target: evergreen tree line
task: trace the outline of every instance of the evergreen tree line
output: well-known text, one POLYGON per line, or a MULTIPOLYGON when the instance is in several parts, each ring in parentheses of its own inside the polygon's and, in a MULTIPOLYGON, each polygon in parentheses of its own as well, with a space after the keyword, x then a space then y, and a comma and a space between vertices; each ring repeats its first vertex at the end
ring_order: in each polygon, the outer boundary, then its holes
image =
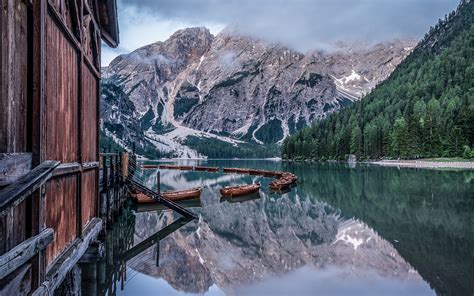
POLYGON ((474 139, 474 2, 462 3, 456 13, 452 13, 434 27, 430 31, 406 60, 400 64, 388 79, 379 85, 363 99, 337 113, 330 114, 327 118, 317 122, 285 140, 282 147, 282 158, 299 159, 344 159, 350 154, 355 154, 359 159, 388 157, 397 158, 448 157, 462 157, 469 158, 473 155, 474 139))
POLYGON ((279 151, 276 145, 262 145, 250 143, 244 143, 234 146, 233 144, 216 139, 210 138, 200 138, 193 136, 188 136, 186 139, 184 144, 194 149, 200 154, 205 155, 209 158, 268 158, 277 156, 279 151))

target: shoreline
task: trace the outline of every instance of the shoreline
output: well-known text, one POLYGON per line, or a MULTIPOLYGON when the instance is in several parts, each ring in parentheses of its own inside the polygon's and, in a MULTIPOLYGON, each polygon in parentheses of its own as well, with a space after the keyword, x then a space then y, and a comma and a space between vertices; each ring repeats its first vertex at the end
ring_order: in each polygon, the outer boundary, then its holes
POLYGON ((463 169, 474 170, 474 161, 447 161, 425 160, 382 160, 378 161, 373 161, 369 163, 381 166, 399 167, 410 168, 438 169, 463 169))

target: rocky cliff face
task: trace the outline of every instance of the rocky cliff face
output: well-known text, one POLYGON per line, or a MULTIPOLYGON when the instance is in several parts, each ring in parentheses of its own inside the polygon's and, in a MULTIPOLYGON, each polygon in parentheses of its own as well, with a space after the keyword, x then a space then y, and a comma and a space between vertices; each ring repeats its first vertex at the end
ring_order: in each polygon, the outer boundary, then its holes
POLYGON ((111 137, 119 137, 125 147, 138 135, 142 136, 139 145, 145 150, 157 150, 182 157, 194 157, 205 154, 205 150, 190 146, 196 145, 196 139, 203 141, 215 140, 234 147, 248 143, 259 145, 279 143, 288 135, 360 98, 378 83, 388 77, 393 70, 407 55, 415 45, 414 41, 394 41, 372 46, 339 44, 333 53, 313 52, 302 54, 280 45, 272 44, 225 30, 214 38, 206 28, 191 28, 176 32, 167 41, 154 43, 117 58, 103 71, 104 81, 103 109, 111 110, 103 115, 103 132, 111 137), (108 95, 111 89, 122 93, 133 106, 127 114, 121 113, 115 102, 108 95))

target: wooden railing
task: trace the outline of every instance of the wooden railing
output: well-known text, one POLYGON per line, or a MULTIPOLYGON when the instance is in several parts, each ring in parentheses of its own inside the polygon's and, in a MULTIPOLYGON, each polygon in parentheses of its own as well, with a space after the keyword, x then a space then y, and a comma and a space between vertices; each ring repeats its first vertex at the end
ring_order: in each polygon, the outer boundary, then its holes
MULTIPOLYGON (((47 182, 52 176, 55 169, 60 165, 60 161, 46 161, 6 187, 0 190, 0 219, 13 212, 15 208, 47 182)), ((44 229, 42 232, 25 240, 10 250, 0 256, 0 279, 3 279, 32 258, 45 248, 53 239, 54 229, 44 229)), ((15 223, 7 218, 5 223, 15 223)), ((7 232, 3 235, 9 235, 7 232)))
POLYGON ((58 161, 45 161, 40 165, 32 170, 27 174, 11 184, 0 191, 0 216, 3 216, 6 211, 11 208, 16 206, 35 191, 41 186, 47 182, 51 177, 54 170, 59 166, 60 162, 58 161))
MULTIPOLYGON (((0 281, 9 280, 9 275, 16 276, 15 272, 30 261, 34 274, 43 273, 41 286, 33 292, 33 295, 42 295, 57 288, 70 270, 80 259, 91 242, 97 238, 99 232, 103 229, 104 221, 109 224, 113 223, 115 216, 119 213, 126 196, 124 190, 124 173, 127 174, 123 164, 128 164, 128 155, 116 153, 105 153, 100 155, 100 162, 94 162, 82 164, 76 163, 70 163, 62 164, 58 161, 46 161, 31 170, 22 170, 22 176, 13 180, 5 187, 0 187, 0 210, 1 228, 0 239, 4 242, 15 235, 22 223, 27 223, 28 217, 23 214, 19 215, 19 207, 22 207, 22 213, 26 213, 24 207, 25 203, 31 204, 34 196, 38 194, 40 200, 44 200, 44 193, 46 185, 49 181, 64 175, 70 175, 99 168, 98 185, 100 189, 100 200, 106 207, 99 207, 99 215, 104 219, 93 218, 63 252, 49 265, 42 264, 38 256, 44 256, 44 251, 49 244, 53 242, 56 231, 52 228, 40 229, 35 233, 27 233, 21 238, 11 242, 0 257, 0 281)), ((3 160, 4 167, 8 163, 9 168, 2 167, 2 171, 13 172, 10 163, 15 161, 3 160)), ((43 202, 39 202, 40 208, 36 210, 40 215, 44 215, 45 210, 43 202)), ((27 158, 31 161, 31 157, 27 158)))

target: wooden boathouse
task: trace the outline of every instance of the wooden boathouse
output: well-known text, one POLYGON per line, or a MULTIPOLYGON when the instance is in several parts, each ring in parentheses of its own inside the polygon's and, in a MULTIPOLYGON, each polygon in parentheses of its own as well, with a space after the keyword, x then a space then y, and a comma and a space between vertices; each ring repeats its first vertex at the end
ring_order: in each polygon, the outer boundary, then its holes
POLYGON ((108 46, 115 47, 119 44, 116 0, 1 0, 0 23, 1 27, 0 52, 0 253, 0 295, 48 294, 52 293, 102 229, 102 221, 99 217, 99 112, 101 52, 101 41, 105 42, 108 46))

